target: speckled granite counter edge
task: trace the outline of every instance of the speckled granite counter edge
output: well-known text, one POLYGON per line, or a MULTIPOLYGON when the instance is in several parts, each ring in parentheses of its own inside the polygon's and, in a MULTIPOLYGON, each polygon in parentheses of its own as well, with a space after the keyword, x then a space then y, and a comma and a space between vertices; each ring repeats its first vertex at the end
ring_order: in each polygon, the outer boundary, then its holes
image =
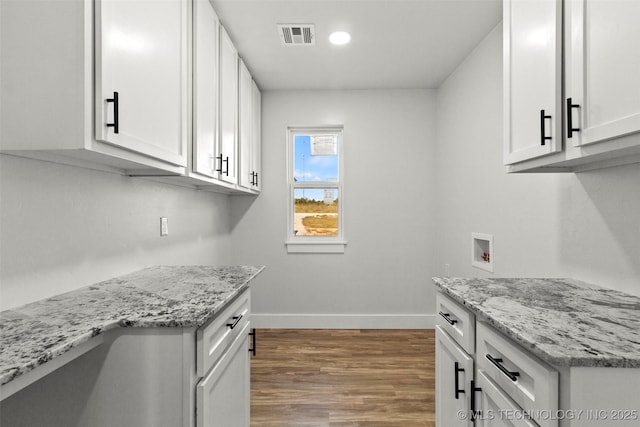
MULTIPOLYGON (((432 280, 436 287, 454 300, 468 309, 475 315, 476 319, 488 324, 513 340, 519 345, 549 364, 559 367, 599 367, 622 368, 640 368, 640 358, 631 359, 620 357, 613 357, 609 355, 591 355, 583 357, 570 356, 565 354, 554 354, 540 348, 536 342, 533 342, 502 322, 495 319, 492 315, 487 313, 480 307, 470 302, 447 287, 446 279, 438 277, 433 277, 432 280)), ((558 279, 584 288, 599 289, 604 289, 595 285, 573 279, 564 278, 566 279, 558 279)))
MULTIPOLYGON (((62 341, 59 345, 39 351, 32 359, 10 366, 2 366, 3 371, 0 375, 0 385, 4 386, 24 374, 34 370, 40 366, 78 347, 99 335, 116 328, 125 328, 129 327, 138 328, 171 327, 192 327, 197 328, 206 324, 238 296, 248 288, 251 281, 264 270, 265 266, 249 267, 256 270, 244 278, 244 282, 234 288, 231 292, 225 293, 225 299, 203 309, 190 308, 192 317, 187 319, 177 319, 169 314, 162 316, 149 316, 141 315, 130 318, 126 317, 102 322, 98 319, 95 324, 87 325, 78 333, 62 341)), ((114 278, 93 286, 117 281, 121 278, 114 278)), ((92 286, 90 286, 66 293, 71 294, 82 291, 92 286)), ((14 309, 6 310, 6 312, 14 311, 19 314, 20 307, 14 309)), ((188 266, 183 268, 195 268, 200 266, 188 266)), ((224 269, 226 267, 209 267, 214 268, 224 269)), ((140 271, 152 270, 154 267, 140 271)))
POLYGON ((546 362, 556 366, 568 366, 581 365, 579 361, 575 361, 571 358, 559 356, 554 356, 540 350, 536 345, 520 335, 502 323, 497 321, 491 316, 487 314, 480 308, 472 304, 467 303, 465 299, 453 292, 444 285, 436 282, 434 277, 434 283, 448 296, 465 307, 473 313, 476 319, 489 324, 501 332, 514 340, 515 342, 531 352, 546 362))

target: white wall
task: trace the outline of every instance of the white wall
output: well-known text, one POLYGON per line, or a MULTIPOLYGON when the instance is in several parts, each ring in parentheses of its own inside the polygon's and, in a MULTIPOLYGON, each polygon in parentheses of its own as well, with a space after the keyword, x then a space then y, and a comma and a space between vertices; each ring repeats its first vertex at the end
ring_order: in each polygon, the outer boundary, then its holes
POLYGON ((452 276, 515 276, 570 277, 640 295, 640 164, 575 174, 539 174, 507 175, 502 164, 502 25, 493 31, 443 84, 437 92, 437 113, 438 239, 441 249, 438 253, 438 274, 444 274, 444 264, 450 264, 452 276), (471 267, 471 232, 494 234, 494 274, 471 267))
POLYGON ((267 92, 263 94, 263 192, 257 199, 235 198, 232 203, 233 230, 232 235, 236 262, 267 265, 267 269, 256 279, 252 297, 253 321, 259 327, 291 326, 296 327, 418 327, 429 324, 435 303, 430 278, 434 273, 435 241, 435 184, 434 180, 435 94, 425 90, 395 91, 365 91, 303 91, 267 92), (343 197, 345 232, 348 243, 344 254, 287 254, 285 246, 287 209, 286 158, 286 126, 344 124, 345 173, 343 197))
POLYGON ((434 308, 434 290, 429 277, 444 274, 444 263, 450 264, 452 276, 568 276, 640 295, 640 164, 577 174, 505 175, 502 160, 501 27, 497 27, 437 91, 265 92, 263 99, 263 194, 258 197, 228 197, 134 178, 0 155, 0 309, 5 309, 149 266, 161 264, 267 264, 267 268, 254 284, 253 306, 258 326, 380 327, 429 326, 434 308), (286 129, 288 125, 345 124, 345 222, 348 245, 344 255, 287 255, 284 245, 286 233, 286 129), (472 231, 495 235, 494 274, 470 267, 470 238, 472 231), (170 236, 159 237, 159 216, 169 217, 170 236))
POLYGON ((230 263, 229 241, 230 229, 228 197, 141 179, 4 155, 0 155, 0 299, 1 309, 10 308, 153 265, 168 264, 226 264, 230 263), (162 215, 169 218, 169 236, 160 237, 159 220, 162 215))

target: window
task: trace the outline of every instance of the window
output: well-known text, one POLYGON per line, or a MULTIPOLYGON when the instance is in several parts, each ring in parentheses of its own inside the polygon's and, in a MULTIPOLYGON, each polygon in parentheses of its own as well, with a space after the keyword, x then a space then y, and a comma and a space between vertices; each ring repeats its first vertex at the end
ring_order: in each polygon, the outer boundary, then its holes
POLYGON ((344 239, 342 170, 343 166, 342 145, 342 127, 331 127, 329 128, 290 128, 288 134, 288 184, 289 188, 288 209, 288 237, 286 243, 289 253, 343 253, 346 243, 344 239))

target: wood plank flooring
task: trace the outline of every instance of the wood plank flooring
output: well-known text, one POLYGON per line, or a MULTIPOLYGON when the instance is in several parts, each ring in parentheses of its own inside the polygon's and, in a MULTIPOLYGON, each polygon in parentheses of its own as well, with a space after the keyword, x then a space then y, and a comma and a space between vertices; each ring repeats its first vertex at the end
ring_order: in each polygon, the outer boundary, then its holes
POLYGON ((324 427, 370 426, 375 427, 435 427, 435 335, 433 330, 293 330, 281 329, 271 330, 259 329, 257 339, 257 356, 251 360, 251 427, 315 426, 324 427))

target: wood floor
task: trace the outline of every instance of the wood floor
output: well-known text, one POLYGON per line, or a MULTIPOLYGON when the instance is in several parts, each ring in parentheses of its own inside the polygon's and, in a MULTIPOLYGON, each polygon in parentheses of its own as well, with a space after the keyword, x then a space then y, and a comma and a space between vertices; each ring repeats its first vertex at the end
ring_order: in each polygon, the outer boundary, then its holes
POLYGON ((435 427, 435 339, 433 330, 262 330, 257 330, 257 356, 251 360, 251 427, 315 426, 342 427, 352 426, 395 427, 435 427))

